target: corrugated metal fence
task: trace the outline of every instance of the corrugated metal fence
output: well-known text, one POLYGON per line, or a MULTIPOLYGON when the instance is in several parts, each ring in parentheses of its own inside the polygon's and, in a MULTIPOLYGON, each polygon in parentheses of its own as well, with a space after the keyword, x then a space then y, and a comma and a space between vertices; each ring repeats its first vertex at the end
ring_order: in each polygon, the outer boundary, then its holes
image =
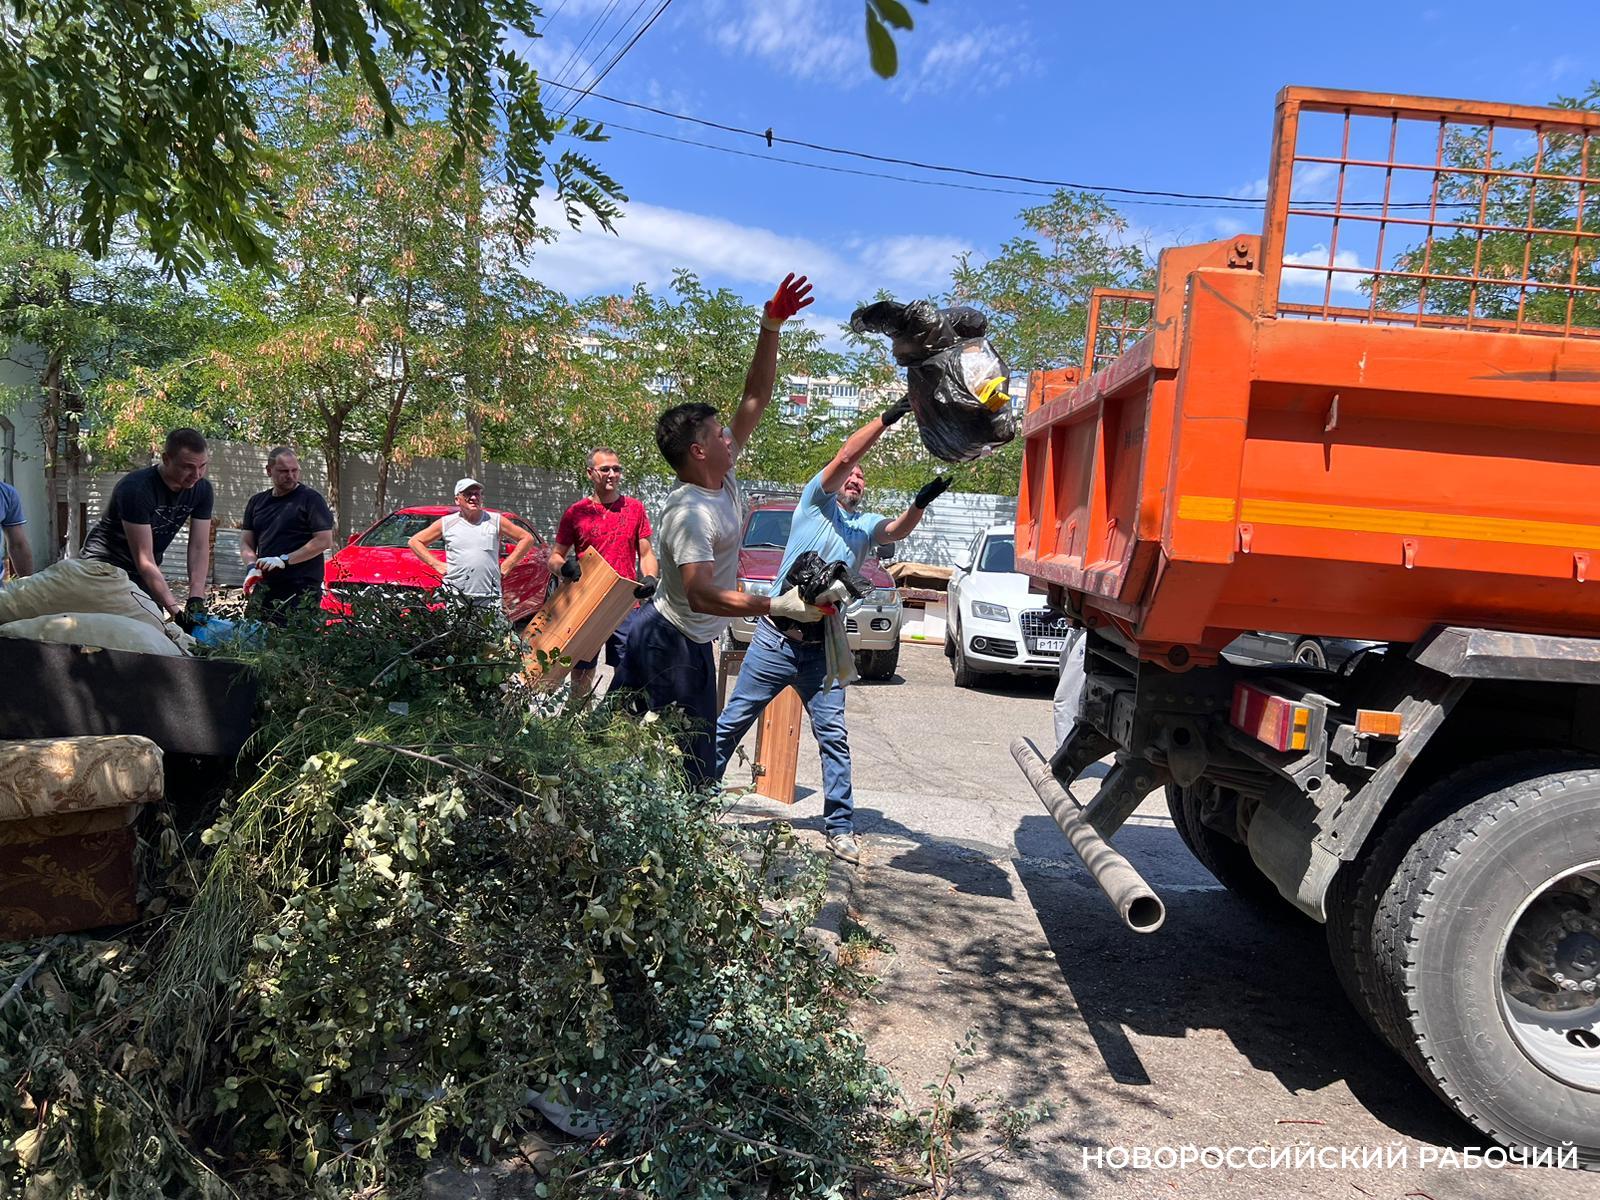
MULTIPOLYGON (((949 492, 933 503, 916 531, 900 545, 897 556, 904 560, 952 566, 961 558, 978 530, 1014 519, 1015 497, 949 492)), ((242 443, 214 442, 209 477, 215 490, 218 545, 213 568, 215 582, 226 586, 239 584, 243 572, 238 560, 236 527, 248 498, 269 486, 264 471, 265 447, 242 443)), ((481 471, 488 505, 517 512, 551 541, 564 509, 589 489, 582 472, 563 472, 525 466, 489 463, 481 471)), ((390 465, 384 512, 406 505, 451 503, 453 483, 465 472, 463 464, 455 460, 419 459, 390 465)), ((358 530, 382 514, 373 508, 377 492, 377 460, 367 456, 351 456, 344 465, 347 495, 357 498, 343 522, 348 530, 358 530)), ((652 475, 629 479, 624 489, 639 498, 654 515, 676 482, 669 477, 652 475)), ((121 473, 95 476, 82 482, 82 497, 92 523, 121 473)), ((910 503, 913 493, 869 490, 867 507, 893 516, 910 503)), ((180 534, 164 556, 164 570, 171 579, 185 576, 186 534, 180 534)), ((327 494, 326 472, 317 458, 302 455, 302 476, 304 483, 327 494)), ((745 492, 796 490, 746 481, 745 492)))

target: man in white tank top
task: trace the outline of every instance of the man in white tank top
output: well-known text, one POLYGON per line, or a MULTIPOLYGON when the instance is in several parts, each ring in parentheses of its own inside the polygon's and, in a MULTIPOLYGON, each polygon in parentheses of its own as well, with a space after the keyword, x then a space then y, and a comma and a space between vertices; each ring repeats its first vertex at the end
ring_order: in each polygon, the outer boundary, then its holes
POLYGON ((454 494, 458 512, 445 515, 409 539, 408 545, 415 555, 441 575, 445 586, 485 607, 500 608, 503 577, 534 547, 533 535, 513 522, 502 522, 500 515, 483 509, 483 487, 478 481, 469 477, 457 481, 454 494), (427 546, 443 537, 447 557, 441 561, 427 546), (502 562, 499 554, 502 538, 509 538, 517 543, 502 562))

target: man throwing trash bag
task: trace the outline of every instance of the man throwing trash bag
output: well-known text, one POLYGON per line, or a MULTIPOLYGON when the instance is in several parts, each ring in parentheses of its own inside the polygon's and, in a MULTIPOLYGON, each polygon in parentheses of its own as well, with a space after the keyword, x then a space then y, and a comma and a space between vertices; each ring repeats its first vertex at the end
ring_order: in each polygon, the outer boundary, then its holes
POLYGON ((804 622, 819 620, 822 611, 802 601, 797 588, 770 598, 736 589, 742 500, 732 468, 772 399, 782 324, 811 302, 807 280, 789 275, 766 304, 755 351, 739 405, 726 426, 716 408, 706 403, 678 404, 659 415, 656 431, 657 446, 680 481, 660 511, 656 524, 661 579, 658 590, 628 627, 612 692, 635 690, 651 712, 675 707, 694 723, 680 744, 691 784, 704 785, 715 779, 712 727, 716 719, 716 681, 712 645, 733 617, 773 614, 804 622))
MULTIPOLYGON (((860 849, 853 830, 853 794, 843 686, 832 677, 821 623, 781 627, 769 615, 759 620, 736 685, 716 726, 716 778, 722 778, 735 749, 763 710, 785 687, 794 686, 805 705, 822 762, 826 845, 834 855, 849 863, 859 863, 860 849)), ((853 433, 829 464, 806 484, 795 509, 785 553, 775 578, 781 583, 800 556, 813 551, 825 562, 843 562, 856 573, 872 546, 900 541, 918 527, 928 504, 950 486, 949 477, 938 477, 919 491, 910 507, 893 519, 862 509, 866 477, 860 462, 887 429, 910 411, 909 401, 903 399, 853 433)))

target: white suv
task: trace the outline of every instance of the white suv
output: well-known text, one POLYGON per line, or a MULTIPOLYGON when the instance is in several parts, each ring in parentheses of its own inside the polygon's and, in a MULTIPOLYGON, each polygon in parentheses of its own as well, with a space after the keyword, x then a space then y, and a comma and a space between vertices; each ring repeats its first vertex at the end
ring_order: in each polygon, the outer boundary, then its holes
POLYGON ((953 666, 955 686, 965 688, 974 686, 982 674, 1056 675, 1070 624, 1064 613, 1048 609, 1043 596, 1031 592, 1028 577, 1015 572, 1014 525, 991 525, 975 537, 962 564, 955 569, 948 584, 948 619, 944 649, 953 666))

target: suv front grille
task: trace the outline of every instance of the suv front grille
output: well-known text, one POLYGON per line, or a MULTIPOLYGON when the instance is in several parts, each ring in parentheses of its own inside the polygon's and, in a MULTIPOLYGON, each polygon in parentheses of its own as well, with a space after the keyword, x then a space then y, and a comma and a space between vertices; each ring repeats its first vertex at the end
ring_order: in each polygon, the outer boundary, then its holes
POLYGON ((1020 623, 1028 653, 1058 653, 1054 650, 1042 651, 1038 649, 1039 638, 1065 638, 1073 627, 1066 614, 1056 610, 1038 609, 1025 611, 1020 614, 1020 623))

